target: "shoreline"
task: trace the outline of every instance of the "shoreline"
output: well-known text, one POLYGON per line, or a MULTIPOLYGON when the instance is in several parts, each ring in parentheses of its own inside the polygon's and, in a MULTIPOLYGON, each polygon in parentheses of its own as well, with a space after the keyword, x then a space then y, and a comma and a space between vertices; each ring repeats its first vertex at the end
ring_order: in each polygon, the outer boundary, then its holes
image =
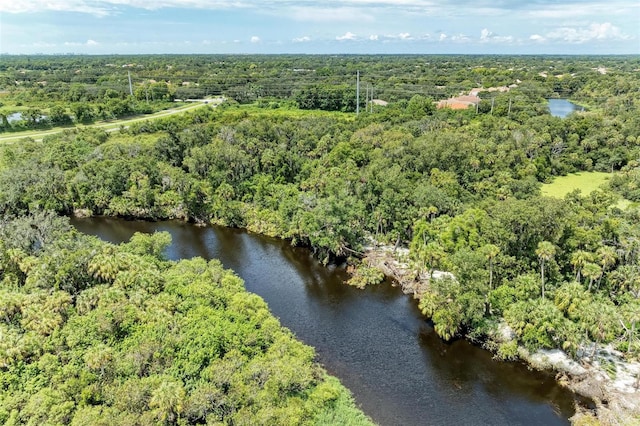
MULTIPOLYGON (((584 355, 578 363, 559 349, 542 349, 532 353, 522 346, 518 346, 518 359, 533 369, 555 372, 557 382, 572 391, 579 397, 592 401, 594 405, 593 409, 576 401, 576 413, 569 419, 572 424, 581 425, 625 425, 636 424, 640 418, 640 361, 624 361, 623 354, 608 345, 598 349, 594 360, 584 355)), ((429 286, 429 278, 426 274, 411 268, 407 262, 409 251, 405 248, 395 249, 389 246, 370 246, 365 248, 363 263, 369 267, 377 269, 397 283, 405 294, 412 294, 415 299, 420 300, 420 294, 429 286)), ((500 334, 506 335, 505 341, 513 340, 514 336, 508 325, 504 324, 506 331, 500 334)), ((434 271, 434 277, 453 276, 450 272, 434 271)), ((591 348, 582 348, 581 353, 591 353, 591 348)))
MULTIPOLYGON (((532 369, 553 372, 558 383, 572 391, 579 397, 593 402, 595 409, 576 401, 575 414, 568 420, 577 425, 619 425, 636 424, 640 418, 640 361, 631 362, 623 360, 622 354, 609 347, 602 347, 597 352, 598 357, 592 361, 589 357, 583 356, 580 363, 572 359, 564 352, 558 349, 542 350, 532 353, 522 346, 518 346, 518 359, 532 369), (608 366, 615 365, 616 378, 612 379, 601 361, 605 358, 608 366)), ((377 245, 365 247, 362 258, 362 264, 370 268, 377 269, 397 284, 405 295, 413 295, 413 299, 420 300, 419 295, 426 290, 429 284, 428 274, 411 268, 408 262, 409 250, 405 248, 395 248, 391 246, 377 245)), ((508 325, 504 324, 505 330, 500 330, 504 342, 512 340, 514 336, 508 325)), ((71 216, 82 217, 102 216, 111 217, 108 215, 94 215, 85 210, 76 209, 71 216)), ((434 278, 453 277, 452 273, 441 271, 433 271, 434 278)), ((359 266, 352 265, 348 275, 352 276, 359 266)), ((245 231, 265 235, 248 226, 245 231)), ((211 222, 194 223, 198 226, 213 225, 211 222)), ((583 348, 580 352, 591 353, 591 348, 583 348)), ((149 220, 149 218, 136 217, 135 220, 149 220)), ((172 220, 190 222, 182 218, 176 218, 172 220)), ((485 350, 493 351, 483 345, 485 350)))

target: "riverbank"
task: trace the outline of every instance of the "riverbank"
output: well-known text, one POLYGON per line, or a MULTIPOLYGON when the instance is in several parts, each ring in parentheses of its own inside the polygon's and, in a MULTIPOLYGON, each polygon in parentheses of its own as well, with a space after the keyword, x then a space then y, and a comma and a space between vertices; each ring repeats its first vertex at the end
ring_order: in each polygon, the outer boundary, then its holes
MULTIPOLYGON (((576 414, 569 420, 576 425, 632 425, 640 421, 640 362, 624 360, 624 355, 610 345, 598 349, 592 359, 592 348, 582 348, 579 352, 579 363, 560 350, 539 350, 533 354, 523 347, 518 347, 517 356, 532 368, 539 370, 550 370, 557 373, 556 378, 558 382, 580 396, 593 401, 594 408, 576 404, 576 414)), ((378 269, 397 283, 404 293, 411 294, 418 300, 429 286, 429 275, 410 266, 408 249, 385 246, 368 246, 365 251, 363 263, 370 267, 378 269)), ((500 333, 504 340, 513 340, 515 336, 505 323, 508 331, 500 333)), ((438 278, 453 275, 447 272, 434 271, 433 277, 438 278)))
POLYGON ((499 363, 488 352, 463 340, 445 343, 433 331, 418 310, 415 301, 403 294, 399 287, 390 285, 370 286, 361 290, 343 284, 350 278, 345 269, 335 265, 323 266, 306 248, 294 247, 287 241, 237 229, 214 226, 201 227, 178 220, 152 222, 102 217, 85 219, 75 219, 71 222, 79 231, 117 243, 127 241, 137 232, 148 234, 158 231, 169 231, 173 242, 166 252, 167 259, 194 258, 217 259, 244 279, 247 290, 261 296, 267 303, 271 312, 301 340, 315 348, 319 363, 353 392, 357 405, 379 425, 462 424, 470 423, 500 425, 527 424, 527 419, 534 418, 541 424, 565 426, 575 411, 573 394, 558 384, 549 373, 528 370, 523 363, 499 363))
MULTIPOLYGON (((385 335, 384 341, 404 337, 407 328, 406 321, 411 321, 411 315, 404 311, 393 314, 388 311, 388 300, 384 304, 384 316, 380 318, 380 305, 376 305, 374 316, 354 320, 353 313, 337 316, 333 307, 329 317, 318 318, 318 310, 313 308, 312 313, 299 314, 290 308, 296 297, 303 299, 306 307, 309 303, 308 294, 310 282, 316 283, 311 288, 316 288, 318 282, 325 282, 329 279, 326 271, 310 258, 303 265, 301 258, 296 261, 297 268, 314 268, 308 277, 301 280, 293 276, 281 276, 291 267, 280 263, 265 271, 255 272, 245 265, 269 265, 277 259, 272 251, 250 250, 250 240, 261 239, 262 234, 221 228, 191 226, 178 220, 172 225, 135 221, 125 222, 132 231, 152 232, 158 229, 173 229, 175 241, 189 241, 189 247, 180 247, 180 256, 202 256, 206 258, 220 258, 227 265, 246 277, 248 289, 258 293, 267 300, 271 309, 298 335, 304 336, 307 342, 318 349, 331 372, 344 377, 349 388, 360 389, 355 393, 364 401, 366 410, 376 414, 376 418, 384 415, 368 404, 370 400, 378 400, 381 395, 370 396, 359 383, 362 375, 354 382, 351 376, 353 351, 350 344, 358 338, 349 334, 348 325, 353 322, 371 324, 375 317, 380 323, 371 328, 377 330, 367 338, 377 341, 380 331, 383 327, 389 328, 390 321, 395 328, 385 335), (337 335, 345 337, 345 344, 337 351, 326 347, 327 334, 319 330, 319 336, 309 337, 309 329, 314 329, 318 324, 324 324, 332 331, 331 336, 335 337, 336 330, 342 330, 337 335), (263 285, 269 273, 275 273, 273 281, 293 284, 279 292, 272 293, 263 285), (192 244, 204 250, 200 242, 213 240, 213 234, 217 234, 215 251, 192 251, 192 244), (236 259, 234 253, 243 253, 242 263, 236 259), (241 236, 237 242, 227 234, 241 236), (343 365, 350 365, 348 372, 343 371, 343 365), (332 357, 323 357, 330 350, 332 357)), ((587 409, 575 408, 578 412, 572 420, 577 424, 585 424, 597 414, 599 419, 617 414, 618 405, 633 406, 633 402, 626 402, 602 387, 603 380, 593 375, 586 375, 579 369, 556 365, 560 351, 549 353, 541 352, 527 359, 527 353, 522 351, 518 354, 529 365, 546 372, 553 371, 559 372, 556 381, 576 393, 597 401, 597 410, 593 412, 587 409), (589 394, 592 389, 595 393, 589 394)), ((369 247, 364 262, 383 271, 388 277, 393 277, 404 293, 416 296, 424 292, 428 284, 427 274, 410 268, 408 249, 399 249, 394 251, 393 247, 369 247)), ((424 381, 434 380, 430 373, 426 372, 422 375, 411 374, 392 386, 395 395, 402 388, 409 387, 407 380, 415 380, 415 391, 408 391, 404 397, 399 397, 394 404, 399 404, 406 399, 415 398, 423 393, 424 381)), ((344 295, 347 275, 331 276, 336 282, 332 291, 335 298, 344 302, 358 299, 358 305, 370 296, 364 293, 353 293, 353 299, 344 295)), ((114 220, 103 219, 95 220, 97 227, 91 232, 103 235, 114 227, 114 220)), ((418 360, 412 358, 410 362, 406 362, 398 369, 415 371, 419 369, 418 360)), ((288 242, 278 239, 276 245, 286 250, 288 258, 292 258, 288 242)), ((397 370, 390 379, 375 378, 373 382, 393 383, 399 373, 397 370)), ((418 314, 416 321, 426 327, 424 318, 418 314)), ((367 374, 371 374, 370 365, 368 360, 365 364, 367 374)), ((391 347, 406 346, 407 342, 401 341, 391 347)), ((434 276, 446 276, 447 273, 435 271, 434 276)), ((409 340, 413 341, 416 332, 409 332, 409 340)), ((389 359, 398 355, 394 353, 380 358, 389 359)), ((574 414, 572 410, 565 414, 565 420, 574 414)), ((402 297, 407 304, 414 305, 406 297, 402 297)), ((384 375, 390 368, 385 362, 384 375)), ((359 327, 357 333, 358 337, 364 331, 359 327)), ((425 354, 419 354, 418 359, 423 360, 425 354)), ((177 254, 169 254, 171 258, 178 258, 177 254)), ((460 386, 459 377, 454 381, 460 386)), ((573 399, 570 399, 569 406, 573 406, 573 399)), ((551 379, 554 375, 544 374, 551 379)), ((440 340, 432 332, 434 339, 440 340)), ((616 424, 611 422, 601 424, 616 424)))

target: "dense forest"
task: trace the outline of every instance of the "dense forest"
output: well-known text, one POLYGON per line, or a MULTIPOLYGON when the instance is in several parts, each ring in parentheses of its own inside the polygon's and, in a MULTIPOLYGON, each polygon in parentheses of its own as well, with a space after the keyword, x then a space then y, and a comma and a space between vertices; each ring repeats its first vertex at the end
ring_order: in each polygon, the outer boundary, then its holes
POLYGON ((225 96, 243 104, 255 102, 274 106, 291 103, 303 108, 353 112, 358 106, 364 110, 370 97, 392 102, 408 101, 415 95, 436 100, 458 95, 474 88, 498 88, 518 85, 519 91, 507 95, 502 91, 493 91, 484 97, 479 109, 497 114, 526 112, 529 98, 566 97, 602 108, 628 107, 633 103, 634 77, 630 78, 637 69, 637 57, 479 56, 384 56, 311 55, 249 56, 245 55, 71 56, 17 56, 3 55, 0 73, 0 132, 84 123, 155 111, 168 107, 175 100, 199 99, 211 96, 225 96), (360 106, 356 101, 356 74, 359 70, 361 83, 360 106), (615 105, 606 106, 612 95, 619 101, 615 105), (20 111, 21 117, 11 116, 20 111), (601 74, 608 67, 609 73, 601 74))
POLYGON ((0 235, 0 422, 7 425, 211 424, 255 425, 260 424, 371 424, 355 407, 348 391, 314 362, 314 350, 298 341, 273 317, 261 297, 246 292, 242 280, 216 262, 198 258, 176 262, 165 261, 162 250, 171 242, 168 233, 136 234, 128 243, 117 246, 78 233, 70 227, 67 220, 51 214, 39 213, 19 219, 1 221, 0 235))
MULTIPOLYGON (((640 354, 640 211, 634 202, 640 201, 640 60, 636 57, 572 57, 342 56, 156 57, 8 57, 0 67, 4 114, 36 107, 46 116, 58 106, 75 121, 74 104, 97 110, 112 101, 147 104, 147 91, 162 87, 162 101, 224 94, 228 99, 221 107, 204 106, 188 113, 134 124, 115 133, 89 128, 0 146, 0 211, 8 224, 38 235, 40 225, 24 226, 26 219, 47 212, 154 219, 173 218, 245 228, 309 247, 323 262, 357 261, 368 247, 383 244, 410 249, 408 260, 419 275, 433 277, 436 269, 453 273, 446 278, 432 279, 420 298, 420 309, 434 322, 437 333, 446 340, 463 335, 490 345, 502 358, 516 358, 519 345, 529 349, 560 348, 575 357, 596 356, 598 348, 609 343, 632 359, 640 354), (568 173, 611 172, 608 187, 588 194, 573 191, 563 199, 541 196, 541 184, 568 173), (435 101, 471 91, 481 87, 479 105, 465 110, 437 109, 435 101), (547 97, 569 98, 586 109, 562 119, 548 114, 547 97), (500 323, 509 324, 517 339, 504 343, 491 343, 500 323), (361 72, 361 99, 356 103, 355 72, 361 72), (134 76, 133 97, 128 92, 128 72, 134 76), (385 106, 368 101, 374 98, 390 102, 385 106), (68 98, 77 89, 81 97, 68 98)), ((226 395, 231 416, 290 415, 309 420, 341 396, 312 364, 313 353, 291 339, 269 316, 263 304, 242 292, 240 283, 217 265, 195 260, 174 265, 161 260, 163 236, 139 237, 119 248, 66 232, 28 241, 11 233, 0 248, 3 334, 21 342, 22 353, 3 346, 2 389, 12 395, 16 385, 24 386, 0 413, 17 421, 15 409, 33 419, 44 404, 28 401, 43 392, 61 402, 60 386, 67 378, 46 355, 65 351, 78 369, 84 361, 88 378, 75 377, 70 406, 83 407, 76 415, 150 415, 167 421, 179 418, 197 422, 205 417, 190 402, 221 390, 224 362, 248 366, 246 376, 232 380, 256 380, 266 387, 269 377, 249 379, 252 363, 272 362, 270 350, 291 352, 309 368, 272 385, 286 390, 291 401, 260 401, 246 408, 233 404, 233 395, 226 395), (190 331, 190 316, 215 316, 235 324, 228 333, 268 333, 250 338, 256 345, 236 347, 240 335, 221 335, 214 344, 220 366, 193 366, 179 356, 190 352, 164 321, 161 328, 176 339, 155 350, 150 328, 162 313, 190 331), (115 385, 127 387, 150 413, 112 410, 115 385), (181 410, 161 404, 152 388, 181 394, 181 410), (82 329, 101 326, 100 309, 108 305, 123 317, 104 319, 106 331, 82 329), (207 270, 208 283, 190 287, 183 276, 195 275, 207 270), (31 305, 50 314, 46 326, 29 316, 31 305), (131 357, 140 356, 142 344, 153 359, 133 362, 131 357), (172 372, 171 378, 156 377, 158 364, 172 372), (97 347, 104 347, 107 360, 93 360, 97 347)), ((227 405, 210 415, 226 422, 227 405)))

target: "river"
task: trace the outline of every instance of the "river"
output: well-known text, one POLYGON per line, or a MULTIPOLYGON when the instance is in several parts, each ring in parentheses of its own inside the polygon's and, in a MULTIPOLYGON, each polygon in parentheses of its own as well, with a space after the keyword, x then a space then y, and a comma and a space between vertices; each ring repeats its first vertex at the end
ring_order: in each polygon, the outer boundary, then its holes
POLYGON ((176 221, 156 222, 128 221, 110 218, 74 219, 70 222, 80 231, 116 243, 128 240, 134 232, 168 231, 174 240, 166 255, 174 260, 196 256, 220 259, 224 266, 232 269, 245 280, 246 288, 264 298, 275 315, 304 342, 315 347, 320 361, 330 373, 338 377, 353 393, 358 404, 377 424, 385 425, 566 425, 574 410, 575 395, 558 385, 548 373, 530 371, 523 364, 494 361, 489 353, 462 340, 444 344, 418 312, 416 301, 388 283, 360 290, 345 285, 346 272, 341 267, 324 267, 304 249, 290 247, 286 242, 237 230, 218 227, 199 227, 176 221))

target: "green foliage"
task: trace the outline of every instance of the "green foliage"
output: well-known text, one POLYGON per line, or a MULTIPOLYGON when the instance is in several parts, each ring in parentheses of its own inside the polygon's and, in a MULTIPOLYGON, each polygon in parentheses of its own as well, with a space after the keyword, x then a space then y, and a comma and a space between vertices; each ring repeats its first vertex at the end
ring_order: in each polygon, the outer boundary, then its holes
POLYGON ((511 341, 502 343, 499 344, 496 354, 496 357, 501 360, 510 361, 516 360, 518 357, 518 343, 515 339, 511 341))
POLYGON ((527 302, 516 302, 504 311, 504 317, 507 322, 515 332, 521 342, 528 348, 534 351, 540 348, 554 348, 565 341, 570 327, 569 322, 556 307, 552 302, 545 299, 538 299, 538 300, 527 302))
POLYGON ((466 292, 464 286, 456 280, 448 277, 431 280, 429 288, 426 293, 421 296, 419 307, 424 315, 433 320, 436 333, 445 340, 450 340, 458 335, 462 327, 474 325, 481 318, 485 308, 484 299, 481 295, 472 291, 466 292))
POLYGON ((314 85, 302 89, 295 95, 295 99, 298 105, 301 109, 317 109, 329 111, 355 112, 356 108, 356 95, 355 87, 350 85, 314 85))
POLYGON ((148 235, 137 234, 127 243, 116 246, 53 227, 41 230, 46 234, 38 248, 23 244, 33 255, 15 247, 24 223, 35 219, 25 218, 6 222, 0 252, 0 336, 0 418, 4 424, 200 424, 204 422, 227 424, 328 424, 333 420, 355 425, 372 424, 355 406, 347 390, 314 363, 314 350, 298 341, 271 314, 262 298, 245 291, 241 280, 217 261, 207 262, 198 258, 174 263, 163 260, 162 254, 170 239, 167 233, 148 235), (19 272, 10 265, 18 262, 19 272), (54 258, 58 268, 50 267, 54 258))
POLYGON ((377 268, 363 265, 359 265, 361 266, 357 266, 354 272, 347 282, 350 285, 362 289, 369 285, 375 285, 380 283, 385 279, 384 273, 377 268))
MULTIPOLYGON (((409 257, 418 277, 436 278, 441 270, 452 272, 451 283, 433 279, 420 304, 446 339, 473 330, 473 336, 482 336, 486 324, 507 315, 517 323, 531 313, 535 319, 529 328, 520 327, 518 338, 530 346, 560 347, 577 354, 579 347, 617 341, 632 356, 638 352, 638 319, 633 307, 640 298, 639 213, 631 206, 623 211, 616 203, 621 195, 630 200, 640 199, 638 93, 637 58, 423 57, 408 56, 378 57, 212 57, 195 55, 184 61, 182 57, 77 57, 51 58, 4 57, 1 83, 7 85, 0 116, 2 132, 75 120, 87 122, 166 107, 170 99, 224 94, 233 99, 217 108, 202 107, 187 113, 133 123, 118 133, 94 129, 67 131, 38 141, 26 140, 0 147, 0 214, 6 218, 48 209, 61 213, 103 214, 145 219, 177 219, 242 227, 307 246, 325 263, 359 255, 370 240, 410 248, 409 257), (610 191, 572 191, 560 198, 541 196, 540 186, 568 174, 587 183, 607 172, 610 191), (477 112, 434 109, 434 102, 479 87, 511 87, 488 101, 483 91, 477 112), (355 110, 355 71, 360 69, 362 84, 375 86, 376 97, 390 102, 386 107, 362 103, 359 115, 337 112, 355 110), (546 98, 563 95, 590 107, 563 119, 548 115, 546 98), (135 62, 156 79, 134 79, 134 97, 128 91, 122 66, 135 62), (26 119, 11 125, 5 116, 19 110, 26 119), (551 68, 565 77, 540 77, 551 68), (608 68, 605 76, 592 70, 601 66, 608 68)), ((226 306, 231 300, 205 285, 198 289, 169 280, 161 267, 163 236, 135 240, 121 249, 98 246, 93 254, 76 250, 68 238, 54 257, 46 251, 51 242, 38 237, 39 223, 22 223, 2 245, 0 278, 7 289, 28 288, 35 293, 65 291, 91 312, 103 285, 113 287, 110 298, 163 296, 158 315, 195 302, 189 298, 176 302, 166 289, 196 293, 217 305, 226 306), (143 258, 145 267, 133 267, 143 258)), ((118 317, 98 316, 92 334, 126 333, 135 322, 136 310, 117 311, 118 317)), ((28 354, 37 332, 13 356, 28 354)), ((19 296, 8 296, 6 310, 13 313, 19 296)), ((55 310, 48 318, 54 325, 59 319, 55 310)), ((366 270, 362 282, 377 278, 366 270)), ((49 328, 33 325, 45 335, 49 328)))

